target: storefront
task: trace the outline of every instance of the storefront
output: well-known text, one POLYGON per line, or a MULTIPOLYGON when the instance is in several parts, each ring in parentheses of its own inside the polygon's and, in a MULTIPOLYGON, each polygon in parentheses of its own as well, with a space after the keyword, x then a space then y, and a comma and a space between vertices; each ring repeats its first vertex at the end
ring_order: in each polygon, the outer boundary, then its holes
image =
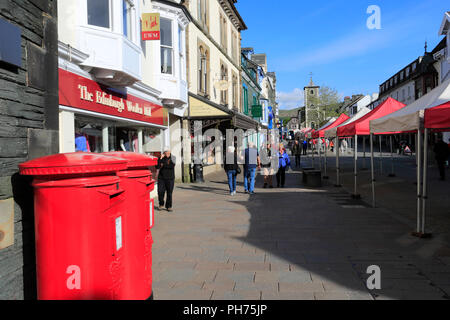
POLYGON ((158 156, 166 144, 168 132, 168 115, 167 110, 157 103, 157 100, 134 88, 115 88, 103 85, 89 78, 60 68, 59 76, 60 132, 60 152, 94 152, 117 151, 127 151, 144 153, 158 156))

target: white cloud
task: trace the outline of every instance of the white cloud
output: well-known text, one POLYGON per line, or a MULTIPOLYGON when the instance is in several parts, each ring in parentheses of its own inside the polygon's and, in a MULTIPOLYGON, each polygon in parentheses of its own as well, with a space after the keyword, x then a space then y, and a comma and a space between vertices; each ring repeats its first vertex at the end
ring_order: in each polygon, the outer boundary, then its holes
POLYGON ((299 88, 295 88, 290 92, 277 92, 277 98, 280 109, 291 109, 299 107, 304 105, 304 92, 303 90, 299 88))

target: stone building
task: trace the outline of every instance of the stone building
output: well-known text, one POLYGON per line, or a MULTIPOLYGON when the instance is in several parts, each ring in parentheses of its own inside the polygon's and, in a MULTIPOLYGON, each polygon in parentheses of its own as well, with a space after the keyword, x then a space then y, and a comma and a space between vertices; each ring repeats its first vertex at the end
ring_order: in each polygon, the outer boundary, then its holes
POLYGON ((309 85, 304 87, 305 112, 305 128, 318 128, 321 121, 323 121, 324 116, 320 114, 318 103, 319 101, 319 94, 320 86, 315 85, 311 77, 309 85))
POLYGON ((58 152, 58 74, 57 9, 56 0, 43 1, 33 0, 2 0, 0 7, 0 43, 8 43, 8 46, 0 45, 0 121, 0 299, 36 299, 35 253, 33 195, 33 191, 30 185, 31 179, 18 175, 18 165, 30 159, 58 152))

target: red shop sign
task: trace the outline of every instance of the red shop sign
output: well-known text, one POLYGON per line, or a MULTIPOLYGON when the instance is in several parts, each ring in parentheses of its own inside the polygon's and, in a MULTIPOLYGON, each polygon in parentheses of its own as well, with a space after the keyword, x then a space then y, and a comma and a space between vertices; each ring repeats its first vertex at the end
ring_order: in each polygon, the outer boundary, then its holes
POLYGON ((121 94, 112 90, 108 87, 94 81, 59 68, 59 104, 62 105, 118 117, 145 122, 164 126, 168 125, 168 111, 161 106, 140 98, 127 94, 121 94))

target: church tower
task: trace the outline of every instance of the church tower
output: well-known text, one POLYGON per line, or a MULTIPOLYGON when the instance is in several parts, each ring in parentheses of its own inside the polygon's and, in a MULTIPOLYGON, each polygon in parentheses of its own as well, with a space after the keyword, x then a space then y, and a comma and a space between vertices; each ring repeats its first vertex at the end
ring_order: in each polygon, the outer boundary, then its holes
POLYGON ((310 128, 317 129, 319 124, 318 106, 319 98, 319 92, 320 86, 316 86, 313 81, 311 76, 310 81, 308 86, 304 87, 305 111, 305 124, 306 128, 310 128))

